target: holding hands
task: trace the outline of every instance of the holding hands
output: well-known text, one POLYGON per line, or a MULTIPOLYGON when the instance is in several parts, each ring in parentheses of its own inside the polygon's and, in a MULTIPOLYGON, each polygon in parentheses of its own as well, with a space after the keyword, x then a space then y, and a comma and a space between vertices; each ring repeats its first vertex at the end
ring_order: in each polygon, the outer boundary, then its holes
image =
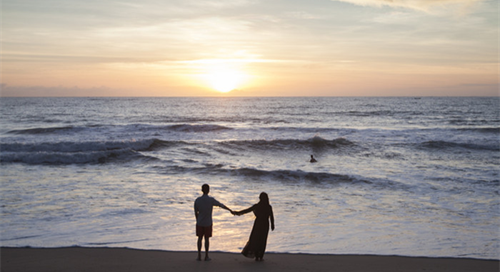
POLYGON ((240 211, 235 211, 229 208, 224 208, 227 210, 233 215, 237 215, 239 216, 243 214, 245 214, 240 212, 242 211, 238 212, 240 211))
POLYGON ((231 210, 231 214, 234 215, 238 215, 239 216, 242 214, 240 212, 231 210))

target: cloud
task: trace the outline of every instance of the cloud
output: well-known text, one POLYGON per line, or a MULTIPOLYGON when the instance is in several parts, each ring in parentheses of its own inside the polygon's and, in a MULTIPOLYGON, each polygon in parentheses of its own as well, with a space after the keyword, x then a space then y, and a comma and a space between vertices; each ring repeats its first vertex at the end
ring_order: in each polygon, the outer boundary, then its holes
POLYGON ((331 0, 334 1, 340 1, 362 6, 371 6, 380 7, 387 6, 397 8, 405 8, 428 12, 432 12, 434 8, 451 7, 456 7, 462 12, 469 8, 474 4, 478 2, 485 1, 483 0, 331 0))
POLYGON ((290 17, 296 19, 310 20, 313 19, 322 19, 322 16, 318 16, 318 15, 302 11, 296 11, 292 12, 287 12, 286 14, 290 17))
POLYGON ((0 97, 56 97, 79 96, 118 96, 123 95, 124 91, 117 89, 113 89, 103 86, 99 87, 81 88, 77 86, 72 87, 58 86, 11 86, 2 82, 0 92, 0 97))
POLYGON ((195 64, 216 64, 237 63, 241 63, 245 64, 250 63, 268 63, 285 62, 289 62, 285 60, 266 59, 250 58, 240 58, 238 59, 232 58, 230 59, 203 59, 191 60, 177 61, 178 63, 195 64))

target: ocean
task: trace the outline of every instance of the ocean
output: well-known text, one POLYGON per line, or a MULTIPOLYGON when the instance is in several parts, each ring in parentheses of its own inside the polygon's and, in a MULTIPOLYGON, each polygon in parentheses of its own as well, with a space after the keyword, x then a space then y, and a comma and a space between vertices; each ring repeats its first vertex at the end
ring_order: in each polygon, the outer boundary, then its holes
MULTIPOLYGON (((276 229, 269 234, 267 252, 338 254, 363 254, 500 259, 500 97, 349 98, 345 97, 231 98, 2 98, 0 102, 0 203, 1 207, 0 236, 1 245, 11 247, 124 247, 146 249, 196 251, 194 200, 201 195, 201 184, 211 185, 210 195, 234 210, 240 210, 257 203, 260 192, 267 192, 275 215, 276 229), (309 163, 311 154, 317 159, 317 163, 309 163)), ((253 215, 235 216, 220 208, 214 208, 214 235, 211 240, 211 251, 239 252, 247 241, 254 220, 253 215)))

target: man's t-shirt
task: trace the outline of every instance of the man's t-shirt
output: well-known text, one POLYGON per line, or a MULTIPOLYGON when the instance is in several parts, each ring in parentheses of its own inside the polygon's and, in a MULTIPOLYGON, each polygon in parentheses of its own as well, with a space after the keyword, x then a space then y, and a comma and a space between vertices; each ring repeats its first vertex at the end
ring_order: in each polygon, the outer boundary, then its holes
POLYGON ((197 219, 197 226, 207 227, 212 225, 213 221, 212 220, 212 216, 213 206, 217 206, 225 208, 226 206, 219 202, 214 198, 204 194, 196 199, 194 205, 195 211, 199 211, 199 213, 197 219))

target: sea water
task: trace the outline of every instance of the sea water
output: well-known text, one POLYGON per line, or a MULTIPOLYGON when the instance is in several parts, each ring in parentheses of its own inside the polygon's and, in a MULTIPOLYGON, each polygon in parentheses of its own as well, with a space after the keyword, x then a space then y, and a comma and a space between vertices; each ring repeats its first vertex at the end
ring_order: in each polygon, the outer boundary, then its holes
MULTIPOLYGON (((194 200, 201 195, 201 184, 208 183, 211 187, 210 195, 234 210, 244 209, 258 202, 259 192, 268 192, 277 227, 269 236, 267 250, 273 252, 468 257, 500 260, 499 238, 500 216, 500 133, 499 98, 341 98, 320 97, 316 98, 0 98, 0 156, 1 200, 0 240, 3 247, 41 247, 94 246, 196 251, 194 200), (314 155, 318 162, 309 163, 310 155, 314 155)), ((239 252, 247 240, 254 220, 253 215, 235 216, 217 207, 214 211, 214 235, 211 240, 211 251, 239 252)))

